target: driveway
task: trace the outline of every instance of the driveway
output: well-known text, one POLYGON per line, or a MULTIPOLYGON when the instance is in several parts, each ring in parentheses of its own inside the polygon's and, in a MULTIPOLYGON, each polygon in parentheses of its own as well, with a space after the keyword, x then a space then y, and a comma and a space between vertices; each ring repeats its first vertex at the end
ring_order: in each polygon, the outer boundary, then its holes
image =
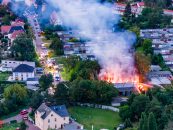
POLYGON ((29 121, 25 121, 26 125, 28 126, 27 130, 41 130, 29 121))
MULTIPOLYGON (((19 113, 18 115, 5 119, 2 121, 6 124, 7 123, 9 123, 14 120, 15 120, 19 123, 23 121, 21 120, 23 120, 21 115, 19 113)), ((31 108, 27 108, 29 109, 26 109, 29 113, 33 110, 31 108)))

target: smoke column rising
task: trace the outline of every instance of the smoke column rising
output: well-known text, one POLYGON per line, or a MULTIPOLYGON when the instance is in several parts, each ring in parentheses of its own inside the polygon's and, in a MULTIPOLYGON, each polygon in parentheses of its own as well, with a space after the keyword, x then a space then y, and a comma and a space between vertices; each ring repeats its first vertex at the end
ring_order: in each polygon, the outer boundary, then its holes
POLYGON ((100 65, 101 65, 102 69, 99 76, 102 78, 108 78, 105 80, 108 80, 112 82, 125 82, 134 81, 134 59, 132 55, 129 51, 131 47, 135 40, 135 35, 129 32, 112 32, 111 29, 111 25, 118 23, 119 19, 119 17, 112 14, 112 6, 107 4, 101 4, 95 1, 73 0, 47 0, 48 3, 52 5, 59 10, 58 14, 62 19, 64 24, 69 27, 77 27, 79 30, 81 36, 83 36, 87 37, 91 40, 91 44, 90 49, 91 49, 98 60, 100 65))

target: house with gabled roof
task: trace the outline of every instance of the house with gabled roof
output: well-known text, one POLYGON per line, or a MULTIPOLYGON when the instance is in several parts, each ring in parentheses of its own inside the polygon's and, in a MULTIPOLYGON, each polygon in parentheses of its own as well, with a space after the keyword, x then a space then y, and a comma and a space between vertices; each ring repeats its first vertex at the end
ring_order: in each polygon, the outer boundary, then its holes
POLYGON ((36 111, 35 114, 35 125, 41 129, 41 130, 56 129, 63 129, 65 125, 69 124, 69 114, 67 110, 65 105, 50 106, 46 105, 48 104, 42 103, 36 111))
POLYGON ((20 65, 16 67, 13 71, 12 77, 10 78, 13 78, 9 80, 13 81, 22 81, 26 82, 28 78, 35 78, 35 68, 32 66, 30 66, 26 64, 20 64, 20 65))

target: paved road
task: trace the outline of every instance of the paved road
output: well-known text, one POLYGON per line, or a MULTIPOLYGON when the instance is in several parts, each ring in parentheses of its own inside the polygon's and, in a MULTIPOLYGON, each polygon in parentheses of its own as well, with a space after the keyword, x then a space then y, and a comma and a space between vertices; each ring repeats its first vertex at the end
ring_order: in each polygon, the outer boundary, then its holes
POLYGON ((13 117, 8 118, 2 121, 5 123, 3 124, 10 123, 10 121, 16 120, 18 123, 22 121, 23 120, 21 115, 17 114, 19 115, 17 115, 13 117))
MULTIPOLYGON (((25 15, 27 18, 29 22, 33 29, 35 37, 35 40, 33 42, 36 49, 36 51, 38 55, 41 59, 40 63, 42 64, 44 68, 48 68, 46 67, 48 67, 47 64, 47 60, 50 59, 46 57, 48 54, 49 49, 45 48, 42 47, 42 44, 44 44, 39 34, 41 31, 41 30, 40 26, 38 22, 36 13, 32 12, 32 14, 29 10, 24 13, 27 15, 25 15)), ((58 81, 56 81, 55 78, 53 84, 56 85, 60 82, 58 81)), ((57 70, 53 69, 52 75, 56 75, 56 71, 57 70)), ((46 69, 45 70, 45 73, 51 73, 48 71, 46 71, 46 69)))

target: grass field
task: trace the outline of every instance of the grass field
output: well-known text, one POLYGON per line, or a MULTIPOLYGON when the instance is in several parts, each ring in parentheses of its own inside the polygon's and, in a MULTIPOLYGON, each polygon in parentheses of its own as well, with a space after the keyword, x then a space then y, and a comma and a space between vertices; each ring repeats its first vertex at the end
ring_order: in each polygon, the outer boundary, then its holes
POLYGON ((8 73, 2 73, 4 72, 0 73, 0 81, 4 81, 9 79, 8 78, 10 74, 8 73))
POLYGON ((43 43, 48 43, 49 44, 53 41, 51 40, 47 40, 46 38, 42 38, 43 43))
POLYGON ((2 128, 0 128, 0 130, 15 130, 18 126, 19 128, 19 124, 16 123, 14 124, 7 125, 2 128))
POLYGON ((69 108, 69 111, 72 117, 76 119, 79 123, 83 124, 85 129, 90 130, 92 129, 92 125, 94 126, 94 130, 100 130, 101 128, 110 129, 108 130, 113 130, 114 127, 119 125, 121 122, 121 120, 118 113, 106 110, 92 108, 78 107, 73 107, 69 108))

